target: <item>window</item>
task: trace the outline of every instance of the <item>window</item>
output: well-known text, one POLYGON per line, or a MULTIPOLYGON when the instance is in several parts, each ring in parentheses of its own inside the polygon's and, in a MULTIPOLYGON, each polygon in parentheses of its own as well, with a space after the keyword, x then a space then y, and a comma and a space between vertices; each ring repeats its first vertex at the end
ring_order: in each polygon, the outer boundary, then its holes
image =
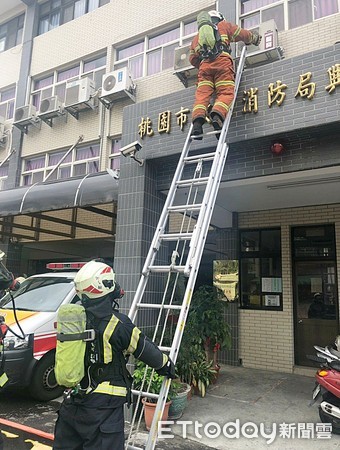
POLYGON ((109 157, 110 161, 110 168, 113 170, 119 170, 120 166, 120 155, 121 143, 121 139, 119 138, 116 138, 112 139, 112 144, 111 153, 109 157))
POLYGON ((7 186, 6 188, 7 183, 9 167, 8 163, 6 163, 0 167, 0 190, 6 190, 7 186))
POLYGON ((102 77, 106 71, 106 58, 105 54, 100 56, 79 62, 78 62, 73 66, 66 69, 56 70, 51 74, 42 78, 37 78, 33 81, 32 100, 33 105, 39 110, 40 105, 42 100, 57 94, 60 101, 65 102, 66 82, 84 77, 88 77, 95 81, 96 88, 101 87, 102 81, 102 77))
POLYGON ((312 259, 335 259, 335 244, 334 228, 331 224, 327 226, 318 226, 300 227, 294 228, 292 232, 293 236, 293 258, 302 260, 305 259, 309 260, 312 259))
POLYGON ((340 4, 339 0, 241 0, 241 8, 240 12, 241 26, 248 29, 258 27, 260 23, 274 19, 279 31, 283 30, 292 29, 330 15, 340 12, 340 4))
POLYGON ((23 14, 5 23, 0 25, 0 53, 18 45, 22 42, 23 31, 25 15, 23 14))
POLYGON ((39 14, 39 25, 38 34, 41 35, 63 24, 73 20, 110 2, 110 0, 50 0, 40 5, 39 14))
POLYGON ((281 255, 281 233, 279 229, 267 229, 263 230, 246 230, 240 232, 240 282, 241 308, 253 309, 282 310, 282 278, 281 255))
POLYGON ((51 180, 67 179, 73 177, 85 175, 99 172, 100 168, 100 164, 99 160, 100 154, 100 148, 99 144, 95 143, 75 148, 65 157, 68 151, 69 150, 63 150, 47 153, 41 156, 34 157, 25 159, 23 164, 22 179, 22 185, 31 185, 37 182, 43 181, 64 156, 65 158, 48 179, 51 180))
POLYGON ((6 119, 4 120, 13 118, 14 114, 14 108, 16 92, 16 88, 15 86, 13 87, 0 90, 0 116, 6 119))
POLYGON ((174 49, 180 45, 184 45, 190 42, 194 34, 197 33, 197 25, 196 20, 187 23, 183 23, 165 32, 146 36, 143 39, 128 46, 117 48, 116 55, 116 62, 113 69, 117 69, 128 66, 134 79, 149 75, 152 75, 173 67, 174 57, 174 49))

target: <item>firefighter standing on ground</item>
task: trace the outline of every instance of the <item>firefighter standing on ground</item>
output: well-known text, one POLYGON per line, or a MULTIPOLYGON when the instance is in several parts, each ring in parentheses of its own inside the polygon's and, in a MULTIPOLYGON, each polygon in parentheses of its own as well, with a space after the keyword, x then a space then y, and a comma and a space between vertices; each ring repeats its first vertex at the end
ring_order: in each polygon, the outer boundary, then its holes
MULTIPOLYGON (((223 127, 223 122, 231 106, 234 96, 234 80, 235 76, 233 62, 231 55, 230 43, 233 42, 243 41, 246 45, 250 44, 259 45, 261 38, 258 33, 243 29, 236 25, 226 21, 221 13, 213 10, 208 12, 207 19, 200 22, 198 15, 198 27, 205 25, 209 19, 212 22, 215 29, 215 34, 216 42, 214 48, 210 49, 204 48, 200 45, 200 38, 199 33, 195 36, 191 44, 189 60, 192 65, 198 69, 198 80, 192 116, 193 124, 192 136, 203 135, 203 131, 202 127, 208 115, 208 107, 212 96, 215 92, 216 98, 210 114, 211 122, 215 130, 219 130, 223 127)), ((203 18, 206 13, 202 12, 203 18)), ((197 138, 202 140, 202 136, 197 138)))
POLYGON ((126 362, 123 352, 131 354, 155 369, 158 374, 171 378, 175 377, 174 365, 167 355, 163 354, 154 343, 147 338, 131 321, 127 316, 111 308, 114 302, 121 297, 121 290, 115 279, 115 275, 111 267, 102 262, 91 261, 79 270, 74 279, 75 288, 86 310, 86 317, 91 319, 89 325, 96 330, 96 339, 99 343, 101 363, 94 364, 87 369, 91 376, 91 384, 89 389, 86 375, 80 384, 85 389, 80 392, 73 392, 64 399, 58 414, 55 430, 54 450, 124 450, 124 418, 123 405, 128 401, 131 384, 131 378, 126 368, 126 362), (113 361, 105 364, 103 353, 113 361))

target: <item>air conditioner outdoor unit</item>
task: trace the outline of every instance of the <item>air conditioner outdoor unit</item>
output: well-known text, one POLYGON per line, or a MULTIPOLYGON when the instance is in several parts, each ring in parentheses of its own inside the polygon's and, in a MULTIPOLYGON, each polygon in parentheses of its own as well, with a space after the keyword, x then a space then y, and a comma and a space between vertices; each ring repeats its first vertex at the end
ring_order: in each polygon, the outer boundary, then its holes
POLYGON ((193 66, 191 64, 189 60, 190 48, 190 43, 189 45, 175 48, 174 57, 174 74, 182 81, 185 86, 187 86, 189 80, 196 80, 198 70, 193 66))
POLYGON ((59 99, 57 96, 52 96, 44 99, 41 101, 38 116, 39 117, 43 119, 47 119, 59 116, 63 113, 63 104, 59 99))
MULTIPOLYGON (((259 46, 251 45, 247 47, 246 61, 245 62, 246 66, 253 66, 263 64, 266 62, 270 62, 278 60, 283 58, 283 49, 279 46, 278 41, 278 32, 275 20, 272 19, 265 22, 261 23, 256 30, 262 37, 262 39, 259 46)), ((239 56, 244 45, 243 43, 239 43, 237 50, 237 55, 239 56)))
POLYGON ((14 119, 13 124, 15 124, 24 126, 30 124, 35 121, 37 121, 36 107, 31 104, 29 104, 24 106, 16 108, 14 115, 14 119))
POLYGON ((134 94, 135 89, 135 85, 132 79, 131 73, 129 71, 128 67, 124 67, 122 68, 106 74, 103 76, 101 99, 105 98, 111 100, 121 98, 128 96, 131 98, 134 94))
POLYGON ((77 80, 71 81, 66 84, 65 108, 72 108, 78 110, 90 108, 94 108, 94 101, 95 85, 94 81, 87 77, 77 80))

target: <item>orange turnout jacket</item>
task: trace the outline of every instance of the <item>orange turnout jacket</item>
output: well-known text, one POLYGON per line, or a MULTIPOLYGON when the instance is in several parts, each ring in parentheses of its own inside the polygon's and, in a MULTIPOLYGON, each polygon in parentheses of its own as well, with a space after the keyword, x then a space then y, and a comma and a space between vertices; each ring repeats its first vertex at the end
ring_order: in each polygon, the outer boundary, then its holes
POLYGON ((227 50, 231 42, 235 42, 242 41, 246 44, 251 44, 253 37, 252 32, 241 28, 234 24, 222 20, 217 25, 221 40, 225 45, 225 49, 213 60, 205 59, 201 59, 200 52, 200 47, 198 43, 198 33, 194 38, 191 44, 189 60, 192 65, 199 69, 197 88, 195 95, 195 99, 192 116, 193 121, 198 118, 205 118, 210 100, 215 91, 216 97, 211 113, 217 112, 224 120, 228 112, 234 97, 234 84, 235 75, 232 57, 227 50))

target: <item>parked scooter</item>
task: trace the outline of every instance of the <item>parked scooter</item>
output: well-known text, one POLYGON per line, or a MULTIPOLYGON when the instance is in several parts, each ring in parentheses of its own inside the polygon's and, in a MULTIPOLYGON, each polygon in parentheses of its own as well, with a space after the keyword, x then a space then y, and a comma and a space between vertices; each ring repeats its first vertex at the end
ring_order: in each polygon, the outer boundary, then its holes
POLYGON ((321 403, 319 405, 319 414, 320 418, 323 423, 330 423, 332 426, 332 432, 335 434, 340 434, 340 350, 340 336, 337 336, 335 343, 335 348, 328 346, 324 347, 314 346, 316 352, 316 356, 312 355, 307 356, 309 359, 319 363, 322 367, 315 373, 316 383, 313 391, 311 405, 313 405, 317 400, 321 399, 321 403))

